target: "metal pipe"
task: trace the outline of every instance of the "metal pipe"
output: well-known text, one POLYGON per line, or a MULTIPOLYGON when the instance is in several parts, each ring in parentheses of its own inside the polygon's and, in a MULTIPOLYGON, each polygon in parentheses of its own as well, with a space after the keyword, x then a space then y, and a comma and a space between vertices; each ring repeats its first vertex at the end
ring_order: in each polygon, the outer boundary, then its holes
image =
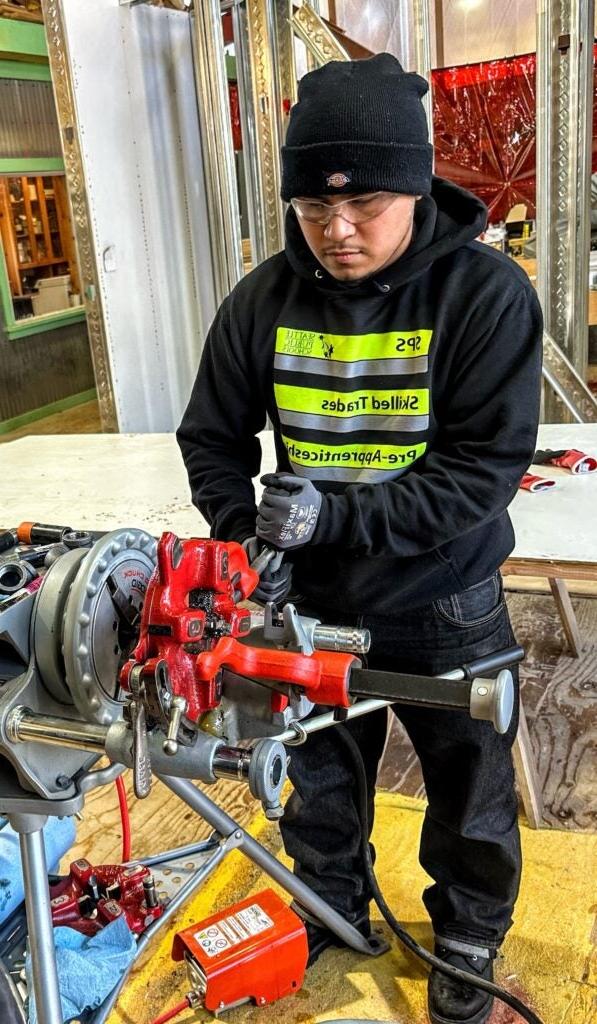
POLYGON ((370 647, 370 631, 366 629, 340 626, 327 626, 319 625, 314 628, 313 641, 314 648, 319 650, 340 651, 358 654, 366 654, 370 647))
POLYGON ((38 1024, 62 1024, 63 1018, 58 981, 46 861, 42 827, 34 831, 19 834, 27 919, 33 983, 38 1024))
MULTIPOLYGON (((311 638, 314 649, 348 652, 346 653, 364 654, 369 651, 371 639, 369 630, 350 626, 334 626, 318 624, 314 627, 313 634, 311 638)), ((251 631, 258 629, 263 629, 265 621, 265 613, 261 611, 251 611, 251 631)), ((255 563, 250 567, 254 568, 255 563)))
POLYGON ((6 737, 13 743, 31 741, 70 748, 83 749, 103 753, 108 729, 104 726, 55 716, 41 715, 24 706, 16 706, 6 718, 6 737))
MULTIPOLYGON (((304 722, 296 720, 292 726, 283 732, 272 737, 274 740, 291 745, 299 739, 301 743, 306 736, 337 724, 338 719, 333 711, 309 719, 304 722)), ((360 701, 343 712, 343 721, 350 720, 379 709, 389 707, 392 702, 376 699, 360 701)))
POLYGON ((213 773, 216 778, 227 778, 242 781, 248 779, 252 752, 253 751, 241 748, 233 748, 220 745, 213 759, 212 766, 213 773))
POLYGON ((140 863, 147 867, 156 866, 165 862, 187 858, 202 853, 215 849, 218 845, 218 840, 214 839, 209 839, 198 843, 193 843, 183 846, 171 849, 158 854, 143 858, 139 858, 126 863, 133 864, 140 863))
POLYGON ((561 384, 558 378, 554 376, 550 370, 544 364, 542 373, 545 379, 570 413, 573 420, 580 423, 585 422, 584 417, 578 411, 565 388, 561 384))

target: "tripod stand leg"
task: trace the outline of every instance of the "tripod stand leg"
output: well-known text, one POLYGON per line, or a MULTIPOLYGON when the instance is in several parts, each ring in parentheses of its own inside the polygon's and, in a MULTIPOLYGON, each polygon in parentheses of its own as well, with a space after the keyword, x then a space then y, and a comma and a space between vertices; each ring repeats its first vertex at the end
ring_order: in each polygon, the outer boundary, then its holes
POLYGON ((373 950, 368 940, 356 929, 254 839, 189 780, 159 775, 161 781, 203 818, 218 832, 224 836, 234 835, 238 841, 237 848, 282 886, 303 907, 337 935, 349 946, 359 952, 371 955, 373 950))
POLYGON ((50 899, 43 833, 43 827, 47 818, 35 815, 15 815, 10 817, 10 824, 19 834, 29 938, 33 984, 38 1024, 62 1024, 63 1018, 59 992, 53 929, 50 907, 50 899))

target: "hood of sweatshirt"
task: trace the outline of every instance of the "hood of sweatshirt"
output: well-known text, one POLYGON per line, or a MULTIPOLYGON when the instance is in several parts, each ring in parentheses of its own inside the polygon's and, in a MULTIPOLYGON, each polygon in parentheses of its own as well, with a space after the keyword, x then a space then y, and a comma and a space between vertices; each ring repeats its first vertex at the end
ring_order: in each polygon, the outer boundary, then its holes
POLYGON ((302 278, 309 280, 320 290, 336 294, 357 295, 387 293, 405 284, 424 271, 431 264, 476 238, 486 227, 487 209, 481 201, 469 192, 443 179, 434 176, 431 193, 418 201, 415 207, 413 238, 408 248, 395 262, 372 276, 351 282, 337 280, 324 269, 308 247, 294 211, 290 206, 286 214, 285 229, 286 240, 285 252, 292 269, 302 278))

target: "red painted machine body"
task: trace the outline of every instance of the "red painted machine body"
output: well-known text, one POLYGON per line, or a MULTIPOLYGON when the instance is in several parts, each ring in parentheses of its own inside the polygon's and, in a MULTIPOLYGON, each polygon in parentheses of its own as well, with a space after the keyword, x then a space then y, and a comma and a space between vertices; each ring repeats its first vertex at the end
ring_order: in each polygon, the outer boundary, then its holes
POLYGON ((163 533, 158 545, 156 569, 149 582, 142 616, 139 642, 121 672, 120 683, 127 690, 131 668, 142 663, 144 675, 154 673, 159 661, 167 663, 172 692, 185 698, 187 702, 186 718, 195 723, 203 713, 218 706, 220 697, 215 676, 197 683, 195 668, 198 653, 214 648, 222 636, 242 637, 250 631, 250 614, 237 606, 237 602, 248 597, 258 583, 258 575, 249 568, 245 552, 240 544, 198 539, 179 540, 174 533, 163 533))
MULTIPOLYGON (((163 533, 158 545, 157 567, 149 583, 142 615, 139 641, 120 675, 121 687, 130 691, 131 670, 139 666, 143 677, 156 677, 160 663, 166 665, 172 694, 186 700, 185 719, 195 724, 204 713, 218 706, 221 692, 221 672, 225 667, 239 676, 262 678, 299 687, 315 702, 332 706, 349 706, 348 682, 351 667, 359 662, 353 655, 336 652, 319 651, 306 655, 283 650, 252 647, 237 640, 250 632, 250 614, 237 603, 248 598, 257 585, 259 575, 250 568, 245 551, 239 543, 197 539, 179 540, 173 533, 163 533)), ((272 692, 272 708, 280 711, 286 700, 284 694, 272 692)))
POLYGON ((193 984, 200 983, 202 1003, 213 1012, 250 1000, 260 1007, 298 991, 302 987, 308 956, 308 945, 304 922, 271 889, 267 889, 217 913, 177 934, 174 939, 172 954, 174 960, 186 959, 191 965, 190 973, 193 984))
POLYGON ((88 935, 94 935, 116 918, 124 916, 130 929, 136 934, 140 934, 155 920, 163 914, 165 908, 159 901, 155 907, 148 906, 146 890, 143 883, 151 883, 152 875, 148 868, 140 864, 92 866, 86 859, 82 858, 71 863, 69 876, 50 886, 52 922, 54 926, 63 925, 88 935))

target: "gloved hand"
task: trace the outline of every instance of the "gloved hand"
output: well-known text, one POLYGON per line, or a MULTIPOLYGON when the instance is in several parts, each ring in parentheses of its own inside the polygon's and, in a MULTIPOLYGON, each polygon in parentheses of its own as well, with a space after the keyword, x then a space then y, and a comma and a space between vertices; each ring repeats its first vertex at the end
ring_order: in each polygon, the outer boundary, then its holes
POLYGON ((295 548, 305 545, 311 540, 316 527, 322 500, 322 495, 308 479, 284 473, 265 474, 261 480, 265 487, 258 511, 256 522, 256 532, 258 537, 271 546, 283 550, 295 548))
MULTIPOLYGON (((259 583, 255 590, 250 596, 250 600, 264 605, 271 601, 277 604, 282 603, 288 594, 291 586, 292 564, 283 560, 284 553, 280 550, 269 563, 261 574, 259 583)), ((249 565, 257 556, 265 545, 256 537, 251 537, 244 541, 242 545, 247 554, 249 565)))

